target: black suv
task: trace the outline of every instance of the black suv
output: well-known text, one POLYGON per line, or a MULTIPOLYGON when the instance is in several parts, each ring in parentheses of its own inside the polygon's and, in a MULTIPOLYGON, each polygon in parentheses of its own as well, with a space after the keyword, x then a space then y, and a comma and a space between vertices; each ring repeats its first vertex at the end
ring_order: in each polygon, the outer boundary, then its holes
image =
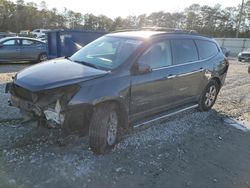
POLYGON ((55 127, 61 127, 67 130, 81 130, 89 133, 89 143, 92 150, 98 154, 104 153, 112 148, 126 130, 135 127, 193 108, 197 108, 202 111, 207 111, 211 109, 224 82, 229 64, 218 44, 213 39, 184 31, 176 30, 140 30, 136 31, 119 32, 108 34, 94 41, 83 48, 69 58, 56 59, 35 65, 20 72, 15 76, 14 81, 6 85, 6 90, 11 92, 11 104, 17 107, 38 120, 38 124, 55 127))

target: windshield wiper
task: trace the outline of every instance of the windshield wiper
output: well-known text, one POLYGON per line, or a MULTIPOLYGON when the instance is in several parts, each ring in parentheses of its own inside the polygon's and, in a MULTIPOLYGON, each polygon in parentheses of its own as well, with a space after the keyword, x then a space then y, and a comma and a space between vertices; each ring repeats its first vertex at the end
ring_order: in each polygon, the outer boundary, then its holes
POLYGON ((68 60, 73 61, 70 57, 71 56, 65 56, 64 58, 68 60))
POLYGON ((72 60, 72 61, 83 64, 84 65, 97 69, 99 69, 99 67, 95 65, 84 61, 72 60))

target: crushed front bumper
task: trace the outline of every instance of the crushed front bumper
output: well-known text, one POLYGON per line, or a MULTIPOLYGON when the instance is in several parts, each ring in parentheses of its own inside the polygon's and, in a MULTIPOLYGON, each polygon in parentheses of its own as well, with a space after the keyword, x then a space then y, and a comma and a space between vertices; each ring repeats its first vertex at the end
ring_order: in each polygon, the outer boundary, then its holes
POLYGON ((40 106, 29 101, 24 100, 13 95, 11 95, 10 105, 16 107, 20 109, 22 113, 24 113, 32 118, 42 119, 46 119, 49 124, 53 127, 59 126, 64 124, 65 118, 65 113, 61 111, 60 103, 59 99, 56 103, 56 104, 55 108, 47 107, 49 108, 44 109, 40 107, 40 106))
POLYGON ((7 83, 5 88, 5 92, 11 94, 9 105, 19 108, 21 112, 29 116, 34 119, 42 119, 47 120, 48 124, 53 124, 53 127, 65 124, 64 123, 65 121, 66 112, 68 115, 67 103, 70 98, 76 90, 74 87, 61 89, 57 89, 50 91, 44 91, 37 93, 32 92, 21 87, 16 85, 12 82, 13 83, 7 83))

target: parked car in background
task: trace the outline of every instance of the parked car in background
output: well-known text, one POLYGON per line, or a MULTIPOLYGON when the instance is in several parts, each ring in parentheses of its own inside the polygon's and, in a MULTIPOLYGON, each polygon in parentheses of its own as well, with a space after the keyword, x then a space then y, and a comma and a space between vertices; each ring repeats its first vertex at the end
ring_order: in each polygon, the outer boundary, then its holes
POLYGON ((238 56, 238 61, 241 61, 239 62, 244 61, 249 62, 250 60, 250 49, 248 49, 244 51, 239 53, 238 56))
POLYGON ((3 38, 8 37, 12 37, 16 36, 16 33, 8 32, 0 32, 0 39, 3 38))
POLYGON ((48 59, 47 56, 46 44, 43 42, 39 40, 31 38, 23 37, 5 37, 7 38, 0 39, 0 62, 9 62, 26 61, 39 62, 44 61, 48 59))
POLYGON ((98 154, 104 153, 113 148, 125 130, 145 125, 145 123, 152 122, 189 109, 197 108, 201 111, 209 111, 213 106, 219 92, 224 83, 229 65, 221 49, 213 39, 184 31, 166 30, 155 30, 149 31, 137 31, 114 33, 106 35, 87 45, 70 57, 63 59, 56 59, 43 63, 35 65, 20 72, 15 76, 14 81, 6 85, 6 90, 11 92, 11 104, 37 119, 40 125, 55 127, 61 126, 66 129, 73 129, 77 127, 81 130, 89 130, 89 143, 92 151, 98 154))
POLYGON ((44 38, 46 36, 46 32, 51 30, 45 29, 35 29, 37 30, 33 30, 31 33, 33 37, 38 38, 44 38))
POLYGON ((22 30, 19 32, 19 36, 24 37, 30 37, 30 35, 31 35, 29 30, 22 30))

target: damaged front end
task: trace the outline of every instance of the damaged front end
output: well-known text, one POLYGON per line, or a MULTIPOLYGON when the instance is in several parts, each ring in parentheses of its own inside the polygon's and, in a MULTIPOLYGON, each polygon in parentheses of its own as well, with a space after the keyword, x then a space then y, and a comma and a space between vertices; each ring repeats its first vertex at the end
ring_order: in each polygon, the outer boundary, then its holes
POLYGON ((75 93, 79 90, 80 86, 78 85, 74 85, 57 88, 44 91, 33 92, 26 89, 17 85, 13 82, 6 85, 6 92, 10 92, 11 96, 10 105, 14 106, 20 109, 22 113, 24 113, 30 117, 30 118, 38 120, 40 122, 44 122, 50 127, 54 128, 60 126, 64 124, 66 120, 68 112, 68 103, 75 93))

